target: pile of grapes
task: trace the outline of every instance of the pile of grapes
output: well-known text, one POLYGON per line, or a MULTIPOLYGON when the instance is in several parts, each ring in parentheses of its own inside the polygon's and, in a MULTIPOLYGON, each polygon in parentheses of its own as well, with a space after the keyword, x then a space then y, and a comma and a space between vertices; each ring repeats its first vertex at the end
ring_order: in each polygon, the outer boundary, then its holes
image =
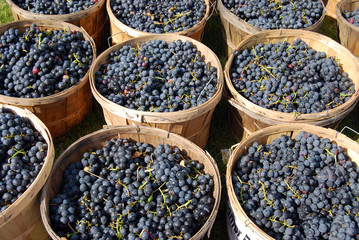
POLYGON ((84 77, 92 62, 93 58, 92 46, 88 40, 84 40, 82 33, 74 31, 56 30, 41 30, 34 23, 22 34, 16 29, 11 28, 3 33, 0 37, 0 94, 13 97, 28 98, 36 98, 48 96, 64 90, 76 84, 84 77))
POLYGON ((224 5, 230 12, 249 23, 261 29, 297 29, 306 28, 317 22, 323 14, 323 6, 321 0, 222 0, 224 5))
POLYGON ((354 24, 354 25, 359 27, 359 7, 357 8, 353 11, 352 12, 345 10, 343 12, 343 17, 352 24, 354 24))
POLYGON ((157 112, 170 112, 183 110, 195 107, 205 102, 214 96, 217 90, 217 69, 213 66, 207 65, 202 58, 200 53, 193 44, 189 41, 184 42, 179 40, 168 43, 163 40, 153 40, 136 47, 126 45, 119 49, 110 53, 110 63, 102 65, 96 73, 95 84, 99 93, 108 99, 120 105, 128 108, 142 111, 157 112))
POLYGON ((251 218, 253 222, 275 239, 285 240, 290 239, 356 239, 359 232, 359 171, 357 165, 352 162, 343 148, 327 138, 321 138, 314 134, 302 131, 292 139, 284 135, 274 140, 271 144, 261 145, 255 141, 238 160, 232 172, 232 180, 236 195, 247 215, 251 218))
POLYGON ((5 108, 0 108, 0 128, 1 132, 0 153, 0 213, 5 210, 21 196, 30 186, 37 176, 43 166, 47 153, 48 147, 46 142, 40 133, 34 128, 29 120, 18 115, 5 108))
POLYGON ((339 63, 335 58, 326 56, 326 53, 309 48, 305 42, 298 38, 291 44, 285 41, 281 42, 264 44, 260 43, 250 49, 244 49, 240 53, 236 52, 231 68, 231 81, 234 87, 239 93, 252 102, 262 107, 280 112, 305 114, 325 111, 339 106, 348 101, 355 91, 355 87, 353 81, 349 78, 347 73, 343 72, 339 63))
POLYGON ((50 200, 50 219, 53 230, 60 236, 71 240, 80 239, 179 239, 188 240, 201 228, 208 218, 213 208, 215 200, 213 196, 214 181, 210 175, 204 172, 204 165, 196 160, 190 158, 178 148, 174 146, 159 144, 156 148, 146 143, 135 142, 127 139, 118 138, 109 140, 102 149, 84 153, 82 160, 69 165, 63 174, 63 187, 54 198, 50 200))
POLYGON ((98 0, 56 0, 52 1, 32 0, 12 0, 12 2, 21 8, 27 11, 40 14, 59 15, 64 14, 68 14, 77 12, 88 9, 98 2, 98 0))
POLYGON ((131 1, 115 0, 111 0, 111 7, 112 11, 118 20, 130 27, 140 31, 152 33, 171 33, 184 31, 194 26, 204 18, 206 13, 206 4, 204 0, 189 0, 185 1, 175 0, 137 0, 131 1))

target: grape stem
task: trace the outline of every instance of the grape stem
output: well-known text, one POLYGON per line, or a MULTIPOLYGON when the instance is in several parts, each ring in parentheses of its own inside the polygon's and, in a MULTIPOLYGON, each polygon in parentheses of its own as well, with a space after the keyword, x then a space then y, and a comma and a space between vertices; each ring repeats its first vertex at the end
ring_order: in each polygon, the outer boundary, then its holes
MULTIPOLYGON (((21 153, 21 154, 26 155, 26 153, 24 149, 20 149, 22 150, 18 150, 8 159, 8 163, 10 163, 10 160, 16 156, 21 153)), ((13 148, 14 150, 16 149, 14 148, 13 148)))
POLYGON ((89 167, 88 166, 84 168, 84 170, 85 172, 90 174, 94 176, 103 180, 108 181, 108 180, 101 177, 89 171, 89 167))

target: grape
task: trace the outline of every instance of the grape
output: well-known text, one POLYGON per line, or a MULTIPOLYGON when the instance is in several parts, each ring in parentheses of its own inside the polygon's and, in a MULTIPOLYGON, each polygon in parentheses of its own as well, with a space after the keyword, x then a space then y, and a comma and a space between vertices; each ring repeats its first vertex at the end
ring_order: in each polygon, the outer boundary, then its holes
POLYGON ((50 200, 50 214, 51 226, 59 237, 75 235, 79 238, 102 239, 174 239, 181 235, 186 239, 190 238, 201 228, 208 218, 214 206, 213 190, 214 182, 211 176, 203 171, 202 166, 197 160, 191 159, 179 148, 166 144, 158 144, 156 148, 148 144, 120 138, 108 140, 103 148, 96 149, 85 153, 80 161, 69 165, 63 173, 63 185, 55 197, 50 200))
POLYGON ((0 108, 0 129, 1 133, 0 154, 0 206, 1 204, 0 212, 2 212, 8 208, 13 203, 28 189, 35 179, 43 166, 48 149, 47 143, 42 136, 31 123, 29 119, 20 116, 5 108, 0 108))
POLYGON ((161 112, 171 112, 189 109, 200 105, 212 98, 217 90, 217 71, 216 67, 207 65, 202 58, 200 53, 190 41, 184 41, 178 40, 167 43, 163 40, 153 40, 136 47, 125 45, 118 50, 110 52, 110 60, 108 64, 103 64, 96 73, 95 80, 96 88, 101 95, 114 102, 124 107, 140 111, 161 112))
POLYGON ((359 26, 359 6, 357 9, 356 7, 353 11, 343 10, 342 14, 344 18, 352 24, 356 26, 359 26))
POLYGON ((189 0, 185 1, 171 0, 167 1, 161 0, 137 0, 133 1, 115 0, 111 0, 110 3, 112 11, 118 20, 130 27, 140 31, 152 33, 172 33, 186 30, 194 26, 202 20, 206 13, 206 4, 204 0, 189 0))
POLYGON ((52 30, 41 30, 35 24, 31 24, 22 35, 17 29, 10 28, 1 35, 0 40, 0 94, 13 97, 26 98, 36 98, 49 96, 69 88, 77 84, 85 75, 91 64, 93 56, 92 46, 88 40, 83 40, 82 33, 76 31, 52 30))
POLYGON ((72 1, 66 0, 47 1, 37 0, 33 1, 33 0, 15 0, 12 2, 19 7, 27 11, 40 14, 44 14, 57 15, 74 13, 85 10, 91 7, 99 1, 97 0, 70 0, 72 1))
POLYGON ((307 28, 314 24, 322 17, 323 11, 322 1, 318 0, 296 0, 292 1, 288 0, 245 0, 223 0, 224 6, 232 13, 247 22, 261 29, 296 29, 307 28))
POLYGON ((355 239, 359 229, 358 220, 359 205, 356 198, 358 183, 358 168, 350 159, 345 149, 326 138, 321 138, 309 132, 302 131, 291 139, 285 135, 275 139, 270 143, 264 145, 254 142, 243 155, 238 158, 232 172, 232 182, 236 196, 244 210, 251 220, 275 239, 355 239), (320 144, 314 147, 312 139, 318 140, 320 144), (329 149, 336 149, 332 153, 329 149), (339 155, 343 156, 339 162, 339 155), (249 151, 253 147, 255 151, 249 151))
POLYGON ((252 102, 262 107, 276 111, 290 113, 296 113, 307 114, 320 112, 338 107, 348 101, 355 91, 355 87, 353 81, 349 78, 347 73, 342 71, 339 63, 333 56, 328 56, 323 52, 317 51, 308 47, 309 46, 299 38, 291 44, 285 41, 273 43, 260 43, 252 47, 252 49, 244 49, 239 52, 235 52, 235 56, 231 66, 231 81, 235 89, 243 96, 252 102))

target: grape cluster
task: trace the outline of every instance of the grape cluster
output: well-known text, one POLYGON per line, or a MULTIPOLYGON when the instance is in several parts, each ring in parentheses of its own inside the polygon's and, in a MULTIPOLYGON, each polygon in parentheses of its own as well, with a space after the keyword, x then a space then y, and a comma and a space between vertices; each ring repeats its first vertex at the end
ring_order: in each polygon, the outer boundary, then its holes
POLYGON ((99 1, 97 0, 57 0, 53 1, 31 0, 13 0, 13 3, 19 7, 27 11, 40 14, 59 15, 64 14, 68 14, 77 12, 85 10, 91 7, 99 1))
POLYGON ((93 55, 92 46, 88 40, 83 40, 83 34, 77 31, 53 30, 41 30, 34 23, 22 34, 16 29, 11 28, 3 33, 0 38, 0 94, 13 97, 30 98, 36 98, 48 96, 64 90, 78 83, 87 72, 92 61, 93 55))
POLYGON ((355 87, 353 81, 349 78, 347 73, 342 71, 339 62, 332 56, 328 57, 325 53, 309 48, 305 42, 298 38, 291 44, 285 41, 281 42, 264 44, 260 43, 250 49, 244 49, 240 53, 236 52, 231 68, 231 81, 234 87, 239 93, 252 102, 262 107, 276 111, 290 113, 292 112, 304 114, 320 112, 334 108, 348 101, 355 91, 355 87))
POLYGON ((112 11, 118 20, 130 27, 140 31, 152 33, 172 33, 186 30, 194 26, 202 20, 206 13, 206 3, 202 0, 189 0, 185 1, 173 0, 137 0, 131 1, 115 0, 111 0, 111 7, 112 11))
POLYGON ((321 0, 243 0, 223 0, 223 4, 232 13, 247 22, 261 29, 278 29, 282 28, 287 29, 297 29, 306 28, 316 23, 321 17, 323 13, 323 6, 321 0))
POLYGON ((29 120, 13 113, 6 108, 2 108, 0 111, 0 129, 1 133, 0 154, 0 213, 4 211, 22 195, 30 186, 37 176, 43 166, 47 153, 48 147, 46 142, 40 133, 34 128, 29 120))
POLYGON ((359 27, 359 7, 355 9, 351 12, 347 10, 343 10, 343 12, 342 13, 344 18, 352 24, 359 27))
POLYGON ((98 92, 110 100, 120 105, 128 108, 142 111, 159 112, 170 112, 188 109, 199 105, 212 98, 217 90, 217 71, 216 67, 207 65, 202 59, 200 53, 190 41, 184 41, 179 40, 168 43, 163 40, 153 40, 136 47, 126 45, 119 49, 110 53, 110 63, 102 65, 96 73, 95 81, 98 92))
POLYGON ((196 160, 190 158, 177 147, 166 144, 159 144, 156 148, 146 143, 135 142, 128 139, 114 138, 107 142, 104 147, 93 152, 85 152, 81 161, 69 165, 63 174, 63 187, 54 198, 50 200, 50 214, 51 226, 60 237, 65 237, 70 240, 83 239, 126 239, 130 240, 139 239, 190 239, 203 225, 208 218, 214 206, 213 188, 214 184, 212 177, 204 172, 204 165, 196 160))
POLYGON ((292 139, 284 134, 269 144, 262 145, 255 141, 236 162, 232 172, 232 181, 236 196, 248 216, 261 228, 276 239, 356 239, 359 232, 359 170, 355 163, 350 160, 345 149, 326 138, 321 138, 314 134, 302 131, 292 139))

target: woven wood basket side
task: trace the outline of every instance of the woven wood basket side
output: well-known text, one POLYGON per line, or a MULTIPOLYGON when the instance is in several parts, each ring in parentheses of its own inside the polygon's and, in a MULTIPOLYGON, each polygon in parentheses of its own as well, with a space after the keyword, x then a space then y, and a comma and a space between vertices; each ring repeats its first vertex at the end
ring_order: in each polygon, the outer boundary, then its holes
MULTIPOLYGON (((239 93, 235 89, 231 81, 230 76, 231 67, 234 57, 233 53, 226 64, 224 73, 227 87, 232 95, 231 103, 234 107, 248 115, 252 118, 260 121, 267 125, 296 122, 307 123, 323 126, 336 126, 348 113, 354 109, 359 97, 359 77, 358 79, 359 65, 357 59, 350 51, 338 43, 326 36, 314 32, 303 30, 271 30, 269 31, 264 31, 245 37, 237 47, 238 51, 250 48, 259 43, 265 43, 281 41, 285 40, 291 43, 298 38, 300 38, 307 43, 310 48, 327 53, 329 56, 333 56, 341 63, 343 71, 347 72, 349 76, 353 80, 355 87, 355 92, 349 101, 333 109, 324 112, 298 115, 288 113, 284 113, 266 109, 255 104, 245 98, 239 93)), ((252 125, 257 121, 249 120, 248 123, 252 125)))
POLYGON ((204 164, 205 168, 204 167, 205 172, 213 176, 214 184, 214 191, 213 195, 215 199, 215 204, 210 216, 206 223, 204 225, 191 239, 201 239, 207 233, 209 234, 218 211, 221 193, 221 187, 219 171, 214 159, 207 153, 191 142, 181 136, 174 134, 168 134, 168 132, 163 130, 149 127, 117 126, 95 132, 79 139, 65 150, 57 159, 48 181, 44 187, 41 194, 41 205, 40 207, 42 220, 43 220, 45 227, 52 239, 61 240, 52 229, 50 224, 49 211, 49 200, 55 196, 62 184, 62 174, 64 170, 70 164, 80 161, 84 152, 103 147, 106 142, 112 138, 128 138, 138 142, 145 142, 155 146, 159 144, 167 144, 174 145, 186 151, 188 156, 199 161, 204 164))
POLYGON ((342 0, 323 0, 323 2, 325 6, 325 12, 326 16, 331 17, 329 18, 337 19, 336 11, 336 7, 338 3, 339 2, 342 0))
POLYGON ((106 37, 106 28, 107 18, 105 0, 100 0, 90 8, 75 13, 54 15, 34 13, 23 9, 16 5, 13 1, 9 0, 5 0, 9 6, 12 12, 13 16, 15 20, 44 20, 46 21, 51 20, 55 22, 67 22, 83 28, 94 40, 95 43, 99 51, 105 43, 106 37))
POLYGON ((103 108, 104 117, 107 124, 110 125, 139 125, 152 127, 166 130, 169 132, 179 134, 185 136, 189 140, 195 143, 202 148, 204 148, 208 140, 209 136, 211 120, 214 112, 214 108, 197 117, 192 121, 188 120, 183 122, 175 122, 169 121, 165 123, 155 122, 143 122, 134 121, 128 118, 114 117, 114 113, 110 112, 105 108, 103 108))
POLYGON ((252 134, 238 145, 233 152, 229 160, 226 171, 226 181, 228 196, 235 218, 247 225, 247 229, 241 229, 251 234, 249 239, 273 239, 251 221, 244 211, 236 197, 232 183, 232 171, 235 167, 237 159, 245 153, 252 143, 257 142, 263 145, 271 142, 276 138, 284 134, 293 138, 296 135, 301 131, 309 132, 317 135, 322 138, 327 138, 334 142, 338 145, 343 147, 352 161, 358 164, 359 154, 359 148, 357 143, 344 135, 334 130, 307 124, 296 123, 294 124, 285 124, 272 126, 259 130, 252 134))
MULTIPOLYGON (((0 95, 0 103, 7 104, 30 110, 45 123, 51 132, 53 139, 57 140, 67 133, 70 128, 80 123, 87 113, 91 110, 92 98, 89 82, 89 70, 78 84, 58 93, 46 97, 38 98, 19 98, 0 95)), ((20 21, 15 21, 1 25, 0 28, 0 34, 1 34, 10 28, 18 29, 21 33, 34 22, 41 30, 50 29, 54 29, 75 30, 81 32, 85 40, 88 40, 91 44, 93 51, 93 62, 95 61, 96 55, 96 50, 94 41, 83 29, 69 23, 43 20, 22 20, 20 21)))
POLYGON ((42 167, 38 175, 28 189, 24 192, 22 196, 16 200, 13 204, 0 214, 0 233, 1 239, 24 239, 35 240, 48 239, 48 235, 45 230, 40 217, 39 204, 39 194, 38 194, 49 176, 53 164, 55 151, 53 142, 49 131, 45 125, 33 114, 27 110, 24 110, 13 106, 0 104, 0 108, 5 108, 22 117, 29 119, 34 128, 43 136, 48 146, 48 151, 42 167))
MULTIPOLYGON (((226 49, 225 53, 228 58, 236 48, 238 44, 242 41, 244 37, 248 35, 255 34, 263 30, 254 26, 254 25, 250 24, 242 19, 241 19, 232 13, 226 8, 222 2, 222 0, 217 0, 217 9, 219 13, 223 29, 223 34, 226 45, 226 49)), ((321 18, 315 23, 307 28, 303 28, 303 30, 314 31, 314 32, 318 31, 322 24, 324 20, 325 16, 325 12, 324 9, 321 18)), ((324 4, 322 0, 323 9, 324 8, 324 4)))
MULTIPOLYGON (((149 33, 137 30, 126 25, 119 20, 114 14, 111 8, 111 0, 105 0, 107 1, 106 5, 107 13, 109 17, 110 25, 110 32, 112 40, 112 44, 120 43, 134 38, 152 35, 152 34, 159 35, 163 35, 161 34, 149 33)), ((208 20, 210 16, 211 9, 209 0, 204 0, 206 5, 206 11, 205 15, 201 21, 192 27, 186 30, 175 33, 175 34, 187 36, 197 40, 201 42, 202 35, 205 25, 208 20)))
POLYGON ((357 0, 342 0, 337 4, 336 9, 337 21, 339 34, 339 38, 340 42, 343 46, 347 48, 357 57, 359 57, 359 47, 358 43, 359 35, 359 27, 352 24, 344 18, 342 14, 344 10, 351 11, 351 12, 355 10, 355 9, 359 7, 359 1, 357 0))
POLYGON ((119 125, 123 124, 130 125, 143 125, 157 127, 175 133, 179 134, 193 141, 201 147, 205 147, 208 137, 211 119, 214 110, 221 98, 223 89, 223 73, 221 65, 217 56, 207 47, 203 44, 189 37, 173 34, 165 34, 160 36, 156 35, 147 36, 129 40, 115 45, 103 52, 96 60, 90 71, 90 84, 93 95, 103 108, 106 122, 111 125, 119 125), (125 45, 135 46, 143 44, 147 41, 155 40, 161 39, 167 42, 178 40, 187 41, 191 41, 196 48, 200 51, 203 59, 208 65, 213 66, 217 68, 218 83, 217 85, 218 89, 214 96, 206 102, 197 107, 185 110, 168 113, 160 113, 139 111, 123 107, 107 99, 98 92, 95 86, 95 75, 101 66, 109 61, 109 54, 125 45))

